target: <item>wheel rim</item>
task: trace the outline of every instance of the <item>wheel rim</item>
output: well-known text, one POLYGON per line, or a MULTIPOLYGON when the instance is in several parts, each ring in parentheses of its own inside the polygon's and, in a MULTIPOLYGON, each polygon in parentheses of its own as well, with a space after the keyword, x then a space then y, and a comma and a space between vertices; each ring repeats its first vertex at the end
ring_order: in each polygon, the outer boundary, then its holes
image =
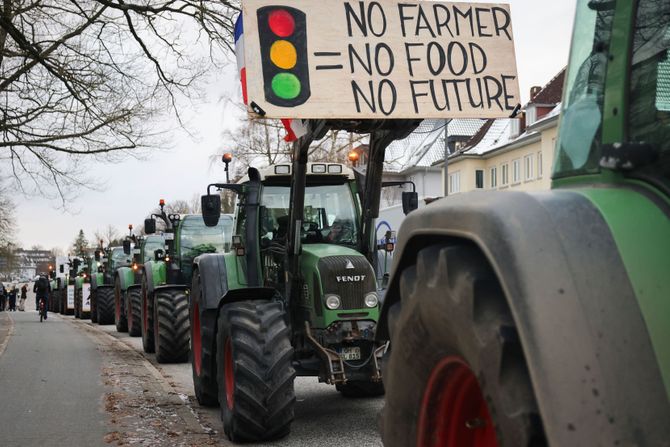
POLYGON ((423 396, 417 429, 417 445, 424 447, 498 447, 494 425, 476 377, 465 361, 459 357, 451 356, 443 359, 436 365, 431 373, 423 396))
POLYGON ((231 339, 232 338, 228 337, 225 343, 225 349, 224 353, 225 359, 225 377, 226 399, 227 404, 228 408, 232 410, 234 405, 234 378, 232 348, 232 344, 231 339))
POLYGON ((200 321, 199 312, 199 306, 196 298, 194 303, 193 314, 192 337, 192 344, 194 364, 195 371, 197 376, 200 376, 201 372, 202 354, 200 321))

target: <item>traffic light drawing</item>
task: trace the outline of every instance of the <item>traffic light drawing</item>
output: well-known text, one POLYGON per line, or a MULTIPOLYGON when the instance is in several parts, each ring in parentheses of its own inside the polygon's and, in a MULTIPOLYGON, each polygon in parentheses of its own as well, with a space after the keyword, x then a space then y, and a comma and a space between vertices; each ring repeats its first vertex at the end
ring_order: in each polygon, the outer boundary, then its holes
POLYGON ((302 104, 310 97, 309 70, 307 52, 306 14, 293 7, 274 5, 258 8, 257 14, 263 73, 265 100, 271 104, 283 107, 294 107, 302 104))

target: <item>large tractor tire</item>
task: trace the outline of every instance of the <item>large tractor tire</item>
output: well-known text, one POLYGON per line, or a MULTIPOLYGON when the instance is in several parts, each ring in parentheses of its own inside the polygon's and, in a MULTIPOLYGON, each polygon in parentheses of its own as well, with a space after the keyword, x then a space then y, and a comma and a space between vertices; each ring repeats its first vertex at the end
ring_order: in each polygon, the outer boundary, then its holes
POLYGON ((96 302, 96 292, 95 290, 91 290, 90 299, 90 315, 91 321, 92 323, 96 323, 98 322, 98 318, 96 302))
POLYGON ((142 303, 141 290, 137 287, 133 287, 127 292, 128 300, 128 309, 127 313, 128 331, 130 336, 135 337, 141 336, 142 333, 141 328, 141 309, 142 303))
POLYGON ((431 446, 463 447, 482 446, 486 447, 507 446, 529 447, 547 445, 540 416, 523 351, 506 298, 495 275, 486 259, 475 246, 462 244, 426 247, 419 252, 416 264, 403 269, 400 279, 400 301, 390 311, 391 354, 384 378, 387 393, 382 422, 382 439, 386 447, 431 446))
POLYGON ((189 357, 190 333, 188 297, 183 289, 159 289, 154 294, 154 340, 156 359, 158 363, 178 363, 187 362, 189 357))
POLYGON ((81 290, 75 290, 74 309, 74 315, 75 319, 81 319, 81 304, 80 306, 82 294, 81 290))
POLYGON ((203 406, 214 407, 219 406, 216 372, 216 317, 211 321, 205 320, 202 308, 202 291, 200 285, 200 272, 196 270, 193 276, 190 298, 190 307, 189 311, 190 317, 191 345, 190 357, 195 394, 199 404, 203 406))
POLYGON ((345 384, 336 385, 336 389, 345 397, 357 398, 374 397, 383 396, 385 392, 384 386, 382 382, 362 381, 350 381, 345 384))
POLYGON ((284 319, 285 315, 280 303, 264 301, 236 302, 224 305, 218 319, 217 342, 217 376, 222 418, 225 432, 232 442, 248 442, 274 440, 284 437, 290 432, 290 426, 294 418, 295 395, 294 390, 295 371, 292 366, 293 349, 290 342, 289 331, 284 319))
POLYGON ((153 297, 149 295, 146 279, 146 275, 143 275, 142 281, 141 294, 142 303, 141 306, 141 330, 143 350, 147 353, 155 353, 154 332, 154 320, 153 297))
POLYGON ((117 332, 121 333, 124 332, 128 332, 128 323, 125 310, 124 295, 123 291, 121 290, 120 281, 118 276, 115 281, 114 294, 114 323, 115 323, 117 332))
POLYGON ((109 287, 96 288, 96 295, 97 320, 100 325, 109 325, 114 323, 114 290, 109 287))

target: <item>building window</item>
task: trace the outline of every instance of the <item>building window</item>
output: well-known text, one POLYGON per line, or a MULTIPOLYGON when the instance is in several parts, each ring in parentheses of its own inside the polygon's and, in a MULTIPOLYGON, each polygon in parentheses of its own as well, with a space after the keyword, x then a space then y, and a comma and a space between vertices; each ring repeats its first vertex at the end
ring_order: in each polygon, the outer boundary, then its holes
POLYGON ((537 155, 537 176, 538 178, 542 178, 543 175, 542 152, 538 152, 537 155))
POLYGON ((449 189, 450 194, 460 193, 460 171, 449 174, 449 189))
POLYGON ((515 184, 520 182, 520 163, 521 163, 520 159, 517 159, 512 161, 512 183, 515 184))
POLYGON ((496 167, 492 167, 490 170, 490 187, 491 189, 495 189, 497 186, 497 169, 496 167))
POLYGON ((475 171, 476 179, 476 189, 480 189, 484 188, 484 171, 482 170, 477 170, 475 171))
POLYGON ((524 165, 525 181, 529 181, 534 179, 533 171, 534 167, 534 162, 533 158, 534 158, 533 154, 529 154, 531 155, 526 155, 524 158, 524 165))
POLYGON ((508 184, 509 180, 509 172, 508 174, 509 169, 508 164, 505 164, 501 166, 501 185, 504 186, 508 184))

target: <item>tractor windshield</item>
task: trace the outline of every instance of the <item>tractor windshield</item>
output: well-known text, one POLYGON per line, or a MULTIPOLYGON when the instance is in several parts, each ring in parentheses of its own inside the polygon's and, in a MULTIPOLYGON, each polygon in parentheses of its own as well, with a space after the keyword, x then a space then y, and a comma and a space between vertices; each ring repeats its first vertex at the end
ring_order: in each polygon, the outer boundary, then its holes
POLYGON ((115 268, 120 266, 127 265, 130 263, 129 259, 129 255, 125 254, 122 247, 117 247, 112 250, 111 260, 115 268))
POLYGON ((670 188, 670 61, 667 56, 670 45, 670 2, 657 0, 639 0, 634 33, 629 101, 628 132, 630 141, 647 143, 652 145, 658 155, 656 163, 645 165, 633 171, 632 175, 650 177, 670 188))
POLYGON ((180 242, 181 259, 190 262, 200 254, 207 253, 223 252, 225 243, 232 233, 232 223, 230 219, 220 218, 218 224, 213 227, 207 227, 200 215, 190 215, 185 217, 181 225, 180 242))
POLYGON ((577 174, 595 173, 599 171, 599 165, 605 81, 608 59, 608 51, 614 14, 613 3, 606 0, 578 1, 571 49, 562 106, 561 126, 554 167, 554 178, 577 174))
MULTIPOLYGON (((305 200, 303 234, 303 243, 333 243, 353 245, 357 243, 358 231, 358 224, 355 205, 352 192, 347 183, 341 184, 314 186, 307 186, 305 192, 305 200)), ((288 230, 290 188, 286 186, 264 186, 261 201, 261 236, 276 240, 284 238, 288 230)))
POLYGON ((142 262, 145 263, 149 261, 154 259, 155 251, 159 249, 165 250, 165 242, 162 236, 156 235, 151 235, 146 237, 143 248, 143 253, 142 262))

